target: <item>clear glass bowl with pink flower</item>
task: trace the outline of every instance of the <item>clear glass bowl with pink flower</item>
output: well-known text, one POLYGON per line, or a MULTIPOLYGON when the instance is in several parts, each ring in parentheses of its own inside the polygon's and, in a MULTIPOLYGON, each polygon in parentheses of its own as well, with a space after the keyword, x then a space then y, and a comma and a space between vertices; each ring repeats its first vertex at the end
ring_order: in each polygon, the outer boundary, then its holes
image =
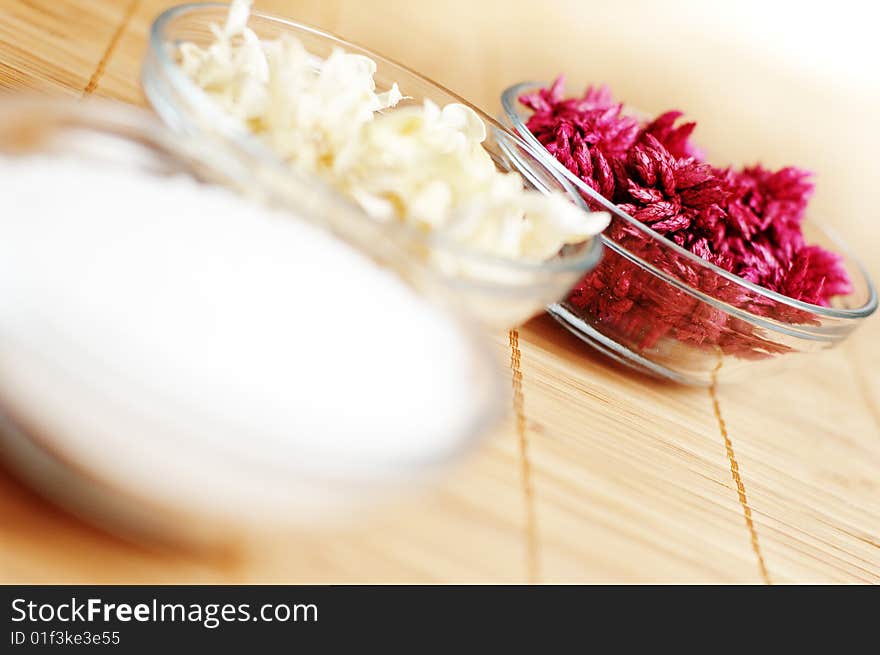
MULTIPOLYGON (((681 217, 670 211, 666 218, 664 197, 648 184, 631 183, 632 203, 613 203, 604 184, 612 184, 612 165, 600 158, 584 162, 596 170, 593 175, 576 175, 577 162, 564 162, 567 152, 557 159, 543 144, 555 151, 555 143, 539 137, 527 126, 532 111, 520 98, 537 95, 547 85, 521 82, 502 93, 503 120, 532 147, 546 155, 544 164, 557 170, 577 189, 576 193, 592 208, 603 208, 612 213, 612 223, 602 236, 606 255, 596 269, 586 274, 565 299, 547 309, 570 332, 617 361, 649 374, 687 384, 707 385, 719 380, 736 380, 773 370, 792 358, 781 355, 818 351, 839 344, 878 307, 877 291, 861 265, 844 244, 816 220, 798 218, 799 254, 793 257, 784 277, 777 284, 765 282, 773 277, 756 255, 754 265, 738 275, 713 262, 722 255, 681 239, 676 222, 681 217), (811 279, 811 265, 824 271, 822 279, 811 279)), ((690 186, 692 206, 710 205, 713 188, 703 182, 700 166, 680 163, 690 158, 689 125, 672 128, 678 113, 671 112, 656 121, 669 148, 681 150, 677 175, 680 188, 690 186)), ((802 182, 796 169, 785 170, 772 180, 764 170, 747 168, 743 180, 796 187, 802 182)), ((642 151, 635 153, 636 181, 661 174, 649 159, 639 161, 642 151)), ((637 123, 621 121, 612 128, 625 131, 637 123)), ((752 244, 751 251, 762 253, 752 244)))

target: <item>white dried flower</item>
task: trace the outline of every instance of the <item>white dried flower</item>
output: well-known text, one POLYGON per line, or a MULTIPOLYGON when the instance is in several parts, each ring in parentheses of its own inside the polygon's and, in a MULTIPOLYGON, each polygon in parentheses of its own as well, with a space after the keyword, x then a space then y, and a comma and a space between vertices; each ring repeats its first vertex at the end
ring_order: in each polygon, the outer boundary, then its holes
POLYGON ((251 0, 236 0, 231 6, 224 28, 214 27, 215 42, 206 48, 184 43, 180 49, 182 68, 191 79, 231 115, 267 142, 277 154, 300 172, 319 175, 359 204, 368 214, 377 219, 407 221, 430 230, 443 230, 457 242, 488 254, 539 261, 554 257, 565 244, 584 242, 608 225, 607 213, 585 213, 558 194, 545 195, 524 188, 519 174, 500 172, 483 146, 487 127, 472 109, 457 102, 441 108, 430 101, 385 112, 404 99, 397 85, 377 94, 375 82, 376 63, 367 57, 335 50, 323 62, 309 53, 300 42, 287 34, 276 40, 261 42, 247 24, 251 0))

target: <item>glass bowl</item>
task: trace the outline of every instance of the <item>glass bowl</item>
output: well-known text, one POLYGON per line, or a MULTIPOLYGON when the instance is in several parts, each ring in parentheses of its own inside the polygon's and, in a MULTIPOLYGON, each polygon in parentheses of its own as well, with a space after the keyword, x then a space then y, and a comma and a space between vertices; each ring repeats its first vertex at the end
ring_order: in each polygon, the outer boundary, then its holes
MULTIPOLYGON (((575 282, 599 262, 603 244, 596 238, 563 249, 553 260, 537 263, 492 256, 456 244, 440 231, 428 233, 402 223, 381 225, 412 256, 430 262, 431 268, 481 322, 492 328, 508 328, 518 325, 563 297, 575 282)), ((153 24, 142 76, 145 92, 154 109, 172 129, 186 133, 215 135, 227 142, 230 148, 251 158, 251 166, 269 184, 282 188, 297 176, 260 140, 231 119, 181 71, 177 63, 177 46, 184 41, 206 46, 215 40, 209 26, 223 23, 229 5, 213 3, 179 5, 162 13, 153 24)), ((247 25, 261 38, 272 39, 286 33, 295 37, 317 58, 327 58, 335 48, 367 56, 377 63, 375 79, 380 90, 397 82, 406 98, 398 106, 421 103, 428 98, 440 106, 453 102, 464 103, 476 111, 487 126, 488 137, 484 144, 499 170, 520 172, 527 187, 565 192, 586 212, 586 205, 563 176, 543 164, 541 155, 496 121, 440 85, 380 55, 319 30, 284 19, 253 12, 247 25)), ((349 203, 365 224, 378 222, 340 195, 340 202, 349 203)), ((336 193, 320 180, 310 179, 305 184, 329 194, 336 193)), ((356 224, 330 226, 337 231, 359 230, 356 224)), ((311 215, 324 219, 313 211, 311 215)))
POLYGON ((579 195, 612 212, 612 223, 601 237, 607 252, 596 270, 586 276, 566 299, 549 307, 549 312, 569 331, 605 354, 640 371, 686 384, 707 385, 716 380, 733 380, 773 369, 789 359, 781 355, 816 351, 838 344, 877 308, 877 291, 862 266, 833 234, 808 218, 803 224, 806 240, 840 254, 854 287, 850 294, 836 297, 829 308, 805 303, 763 288, 703 260, 638 221, 586 185, 547 152, 526 125, 531 110, 518 103, 521 96, 546 86, 532 81, 510 87, 502 93, 503 120, 534 149, 541 148, 545 164, 563 175, 579 195))
MULTIPOLYGON (((374 452, 362 462, 311 443, 308 434, 291 434, 297 445, 274 450, 264 438, 252 446, 252 432, 203 407, 192 407, 175 391, 142 379, 66 333, 51 342, 33 340, 18 328, 0 331, 0 453, 13 470, 50 499, 106 529, 131 536, 201 545, 225 544, 247 534, 338 524, 382 503, 396 501, 437 478, 471 449, 503 414, 503 376, 482 329, 474 327, 453 304, 439 307, 460 334, 467 363, 463 381, 474 398, 473 411, 459 421, 454 433, 428 447, 394 453, 374 452), (221 432, 230 438, 223 442, 208 437, 221 432)), ((116 170, 131 168, 164 178, 191 176, 205 184, 230 186, 253 195, 258 187, 248 179, 247 163, 232 156, 225 145, 172 133, 148 112, 103 101, 74 102, 0 95, 0 157, 18 158, 33 155, 71 155, 116 170)), ((441 306, 443 290, 431 290, 418 262, 409 262, 392 241, 374 233, 371 238, 373 260, 390 267, 441 306)), ((69 218, 90 210, 90 189, 84 189, 82 197, 69 199, 69 218)), ((344 331, 349 317, 316 315, 304 306, 302 321, 336 321, 344 331)), ((330 196, 321 210, 326 215, 345 214, 330 196)), ((17 191, 11 187, 4 196, 9 210, 14 211, 17 191)), ((106 314, 99 306, 85 320, 99 323, 106 314)), ((284 206, 285 198, 264 196, 257 199, 284 206)), ((291 280, 291 302, 296 302, 296 285, 302 280, 291 280)), ((10 314, 2 326, 14 325, 18 314, 10 314)), ((0 290, 15 288, 14 274, 0 290)), ((46 179, 46 191, 51 194, 52 179, 46 179)), ((328 367, 343 366, 328 360, 328 367)), ((387 411, 395 411, 392 398, 387 411)), ((358 339, 356 326, 350 338, 358 339)))

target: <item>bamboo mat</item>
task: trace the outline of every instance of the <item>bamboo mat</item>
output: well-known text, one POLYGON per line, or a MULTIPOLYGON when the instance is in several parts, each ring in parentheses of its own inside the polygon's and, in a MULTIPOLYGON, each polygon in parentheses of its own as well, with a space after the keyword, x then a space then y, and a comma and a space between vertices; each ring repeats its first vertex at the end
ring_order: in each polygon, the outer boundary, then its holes
MULTIPOLYGON (((880 382, 880 321, 873 319, 843 347, 794 362, 780 375, 713 392, 683 388, 643 378, 603 359, 543 317, 495 341, 499 352, 512 366, 511 416, 496 434, 437 491, 361 527, 331 534, 252 540, 235 553, 192 553, 131 544, 100 532, 55 509, 0 471, 0 582, 554 582, 880 582, 880 382)), ((880 278, 880 248, 873 191, 880 137, 870 118, 880 114, 877 80, 819 74, 814 70, 773 64, 758 48, 736 48, 736 21, 714 32, 706 29, 706 14, 691 28, 672 16, 642 17, 652 6, 642 1, 586 11, 590 3, 548 0, 538 14, 527 3, 450 1, 432 4, 400 0, 257 0, 258 8, 324 27, 410 64, 495 113, 502 88, 521 79, 548 79, 561 69, 571 73, 572 86, 590 81, 610 81, 619 97, 649 111, 667 109, 669 96, 702 120, 697 137, 719 160, 804 164, 819 173, 815 211, 853 244, 875 279, 880 278)), ((0 86, 69 95, 99 95, 142 104, 138 72, 151 19, 170 2, 163 0, 0 0, 0 86)), ((700 12, 701 2, 677 5, 678 12, 700 12)))

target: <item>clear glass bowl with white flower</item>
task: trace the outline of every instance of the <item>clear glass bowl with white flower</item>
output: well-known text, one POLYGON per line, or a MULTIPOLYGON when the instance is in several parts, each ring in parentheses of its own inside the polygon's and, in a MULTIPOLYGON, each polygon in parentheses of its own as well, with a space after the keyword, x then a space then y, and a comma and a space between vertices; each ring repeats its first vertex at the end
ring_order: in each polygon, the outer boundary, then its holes
POLYGON ((448 90, 401 65, 312 27, 250 11, 250 1, 238 0, 231 4, 190 4, 169 9, 155 20, 143 72, 144 90, 155 109, 172 128, 189 133, 211 133, 248 160, 254 177, 283 193, 292 176, 307 185, 295 184, 296 202, 350 240, 370 239, 377 224, 410 254, 426 262, 477 318, 492 328, 513 328, 558 299, 601 258, 602 245, 595 237, 608 224, 608 214, 589 211, 560 174, 545 165, 540 155, 513 133, 448 90), (339 212, 323 217, 319 202, 329 193, 352 205, 360 219, 338 223, 339 212))

